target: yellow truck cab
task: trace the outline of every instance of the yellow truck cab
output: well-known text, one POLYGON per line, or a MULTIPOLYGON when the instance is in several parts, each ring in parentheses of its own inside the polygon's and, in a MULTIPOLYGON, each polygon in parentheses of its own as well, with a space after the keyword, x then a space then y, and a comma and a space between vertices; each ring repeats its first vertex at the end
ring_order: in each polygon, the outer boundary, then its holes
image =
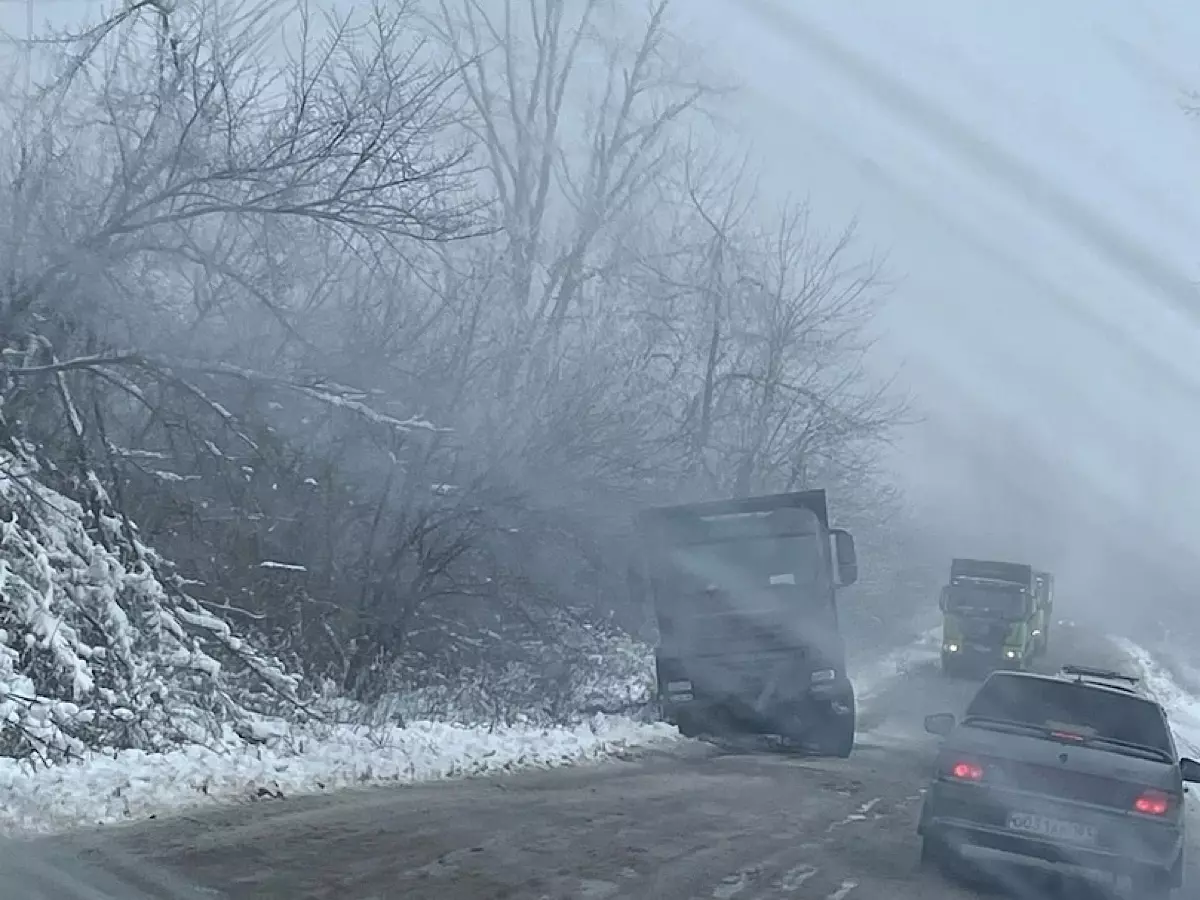
POLYGON ((945 674, 985 676, 995 669, 1025 670, 1046 651, 1051 612, 1052 578, 1048 573, 1036 571, 1029 564, 956 558, 952 562, 949 582, 942 590, 940 604, 943 620, 942 667, 945 674))

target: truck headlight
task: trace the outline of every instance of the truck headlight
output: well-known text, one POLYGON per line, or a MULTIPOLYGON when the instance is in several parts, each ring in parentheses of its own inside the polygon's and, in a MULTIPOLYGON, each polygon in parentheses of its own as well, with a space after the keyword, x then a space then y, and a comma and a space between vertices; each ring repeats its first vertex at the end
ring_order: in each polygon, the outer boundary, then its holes
POLYGON ((822 669, 814 671, 811 675, 811 681, 814 685, 833 681, 836 677, 836 673, 834 669, 822 669))
POLYGON ((1016 659, 1018 656, 1018 652, 1015 650, 1006 650, 1004 655, 1008 659, 1016 659))
POLYGON ((959 652, 960 646, 956 643, 947 643, 945 647, 946 652, 953 653, 959 652))

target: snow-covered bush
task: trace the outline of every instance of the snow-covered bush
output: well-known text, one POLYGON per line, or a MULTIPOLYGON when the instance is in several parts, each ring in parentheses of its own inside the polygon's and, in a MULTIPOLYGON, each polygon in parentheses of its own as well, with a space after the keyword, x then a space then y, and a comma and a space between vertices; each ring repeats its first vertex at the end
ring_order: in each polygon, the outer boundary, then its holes
POLYGON ((518 724, 553 725, 575 724, 597 714, 645 717, 651 715, 654 689, 653 647, 616 631, 588 625, 562 626, 557 640, 529 645, 521 657, 489 664, 485 661, 454 673, 426 673, 421 678, 399 676, 389 694, 370 706, 348 702, 333 691, 321 706, 330 719, 378 724, 427 720, 469 724, 513 725, 518 724))
POLYGON ((0 730, 0 755, 53 761, 101 748, 159 749, 184 742, 203 742, 251 718, 267 696, 296 703, 297 680, 236 635, 223 620, 206 611, 184 592, 167 564, 138 540, 135 525, 118 517, 94 472, 81 478, 90 508, 43 484, 43 472, 29 449, 16 444, 0 453, 0 730))

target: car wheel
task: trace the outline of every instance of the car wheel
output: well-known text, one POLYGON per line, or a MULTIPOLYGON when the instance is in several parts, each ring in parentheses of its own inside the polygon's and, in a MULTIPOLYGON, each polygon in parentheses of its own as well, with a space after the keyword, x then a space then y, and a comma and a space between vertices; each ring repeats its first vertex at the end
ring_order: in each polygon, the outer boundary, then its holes
POLYGON ((1174 873, 1163 872, 1150 875, 1134 880, 1131 894, 1139 900, 1171 900, 1175 895, 1174 873))
POLYGON ((944 840, 932 834, 928 834, 923 837, 920 852, 920 865, 922 869, 933 871, 944 872, 949 868, 951 850, 944 840))

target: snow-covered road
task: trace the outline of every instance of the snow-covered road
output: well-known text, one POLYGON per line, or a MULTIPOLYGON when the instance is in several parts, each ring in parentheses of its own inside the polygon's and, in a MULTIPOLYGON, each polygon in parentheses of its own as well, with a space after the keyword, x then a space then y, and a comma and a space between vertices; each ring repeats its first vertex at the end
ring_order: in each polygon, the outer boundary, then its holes
MULTIPOLYGON (((968 889, 918 870, 915 822, 933 743, 920 728, 925 713, 961 709, 973 686, 942 680, 931 660, 914 651, 863 705, 861 745, 850 760, 809 760, 687 741, 669 742, 608 764, 535 771, 504 777, 344 792, 193 812, 184 818, 76 834, 47 844, 122 876, 145 880, 150 872, 168 873, 230 898, 332 898, 356 900, 375 898, 660 898, 736 900, 795 897, 847 900, 946 899, 972 896, 968 889)), ((1058 633, 1058 657, 1102 663, 1129 659, 1112 643, 1065 629, 1058 633)), ((1182 696, 1165 699, 1181 710, 1182 696)))

